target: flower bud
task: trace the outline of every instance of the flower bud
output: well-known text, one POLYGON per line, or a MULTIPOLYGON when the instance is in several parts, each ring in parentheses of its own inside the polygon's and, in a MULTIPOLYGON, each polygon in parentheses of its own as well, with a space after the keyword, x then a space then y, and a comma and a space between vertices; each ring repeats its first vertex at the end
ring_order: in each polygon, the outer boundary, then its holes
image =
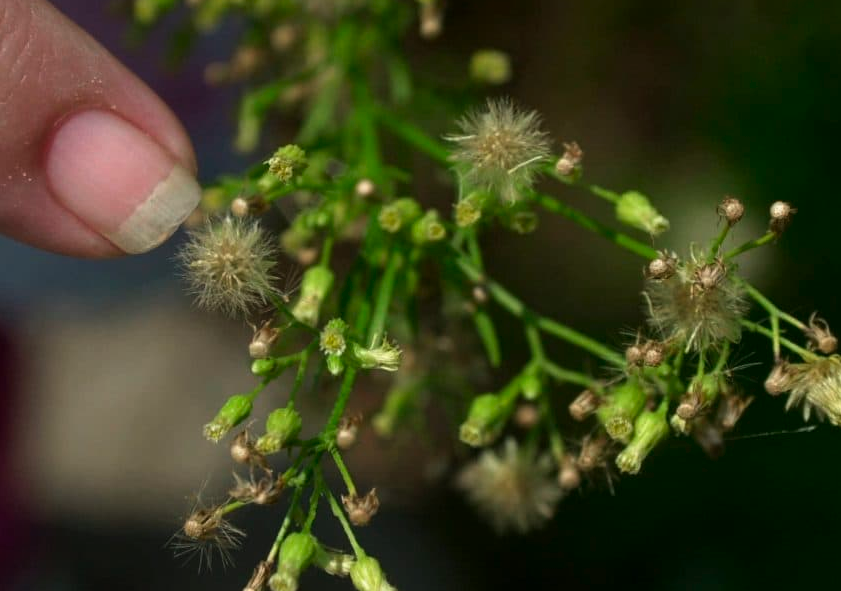
POLYGON ((644 365, 651 367, 657 367, 663 362, 665 354, 665 345, 662 343, 654 341, 650 341, 646 343, 643 361, 644 365))
POLYGON ((616 464, 622 472, 633 474, 638 473, 644 460, 654 447, 669 434, 669 425, 666 419, 668 404, 664 401, 656 411, 643 411, 636 419, 634 426, 634 436, 628 445, 617 455, 616 464))
POLYGON ((265 161, 268 165, 269 173, 282 183, 286 184, 292 181, 296 177, 301 174, 308 164, 305 151, 296 145, 290 144, 278 149, 269 160, 265 161))
POLYGON ((521 377, 519 384, 521 393, 526 400, 536 400, 542 392, 543 386, 539 373, 536 371, 530 371, 521 377))
POLYGON ((359 591, 397 591, 386 580, 378 561, 371 557, 364 555, 359 557, 355 563, 350 567, 350 576, 354 586, 359 591))
POLYGON ((363 178, 358 181, 355 186, 354 191, 357 197, 366 198, 373 196, 376 192, 377 188, 374 182, 367 178, 363 178))
POLYGON ((249 464, 254 452, 253 446, 250 441, 249 436, 247 431, 243 431, 235 437, 230 446, 230 453, 232 458, 236 463, 243 464, 249 464))
POLYGON ((280 335, 280 329, 272 326, 272 320, 267 320, 260 328, 255 331, 249 346, 249 354, 254 359, 263 359, 269 356, 272 347, 280 335))
POLYGON ((728 225, 731 227, 740 221, 744 214, 745 210, 743 203, 738 199, 731 197, 727 197, 719 204, 717 209, 718 215, 727 220, 728 225))
POLYGON ((565 149, 563 154, 556 164, 556 170, 558 174, 564 177, 569 177, 576 179, 580 177, 582 170, 583 152, 577 143, 573 142, 563 144, 565 149))
POLYGON ((583 421, 588 417, 595 413, 601 403, 600 397, 595 393, 588 389, 581 392, 569 405, 569 412, 573 419, 577 421, 583 421))
POLYGON ((291 404, 286 407, 276 409, 269 414, 266 421, 266 433, 257 440, 255 446, 258 452, 265 454, 276 453, 281 449, 290 441, 295 439, 298 435, 302 427, 302 420, 299 414, 291 404))
POLYGON ((341 375, 345 368, 344 359, 339 355, 328 355, 326 359, 326 365, 328 370, 331 375, 336 376, 341 375))
POLYGON ((301 284, 300 296, 292 311, 293 316, 299 321, 310 326, 315 326, 318 322, 320 308, 331 288, 334 280, 334 274, 329 268, 322 266, 317 266, 309 269, 304 273, 301 284))
POLYGON ((353 494, 342 497, 342 501, 351 523, 357 526, 364 526, 369 524, 372 518, 378 511, 380 504, 379 500, 376 494, 375 488, 362 497, 353 494))
POLYGON ((511 66, 509 57, 506 53, 496 50, 486 49, 477 51, 471 56, 469 68, 470 70, 470 76, 474 81, 485 84, 494 85, 502 85, 509 81, 511 76, 511 66))
POLYGON ((280 548, 277 571, 269 580, 270 591, 296 591, 298 587, 298 580, 301 574, 312 562, 316 554, 318 545, 315 539, 311 534, 303 532, 295 532, 286 537, 280 548))
POLYGON ((537 227, 538 221, 537 215, 532 211, 526 210, 522 210, 514 213, 509 222, 509 227, 514 231, 520 234, 528 234, 534 232, 537 227))
POLYGON ((791 222, 794 214, 798 211, 790 205, 792 204, 782 201, 775 201, 770 208, 770 221, 769 230, 778 236, 781 235, 791 222))
POLYGON ((486 193, 479 192, 474 192, 469 194, 458 202, 455 206, 454 218, 457 226, 463 228, 471 226, 475 224, 480 220, 488 198, 486 193))
POLYGON ((350 416, 343 416, 340 420, 337 427, 335 438, 337 447, 342 450, 346 450, 352 447, 356 442, 359 425, 362 420, 362 415, 358 413, 350 416))
POLYGON ((433 209, 428 211, 419 219, 413 223, 411 230, 412 241, 417 245, 423 245, 443 240, 446 236, 447 232, 444 226, 441 222, 437 211, 433 209))
POLYGON ((523 429, 528 430, 537 425, 540 419, 540 414, 536 406, 530 403, 522 403, 517 406, 513 418, 516 425, 523 429))
POLYGON ((676 410, 676 414, 685 420, 689 421, 695 418, 699 413, 710 405, 720 392, 721 388, 719 377, 713 374, 707 374, 693 380, 689 387, 689 391, 683 396, 676 410))
POLYGON ((357 343, 352 343, 350 349, 350 356, 357 366, 363 369, 380 369, 391 372, 398 371, 402 354, 400 349, 394 344, 389 342, 387 338, 383 338, 379 345, 368 348, 362 346, 357 343))
POLYGON ((647 395, 636 380, 628 380, 614 389, 606 399, 604 403, 597 411, 597 415, 612 439, 624 442, 629 441, 634 429, 634 420, 644 407, 647 395))
POLYGON ((645 195, 635 191, 630 191, 621 195, 616 205, 616 216, 622 222, 630 226, 646 232, 653 236, 657 236, 668 230, 670 226, 669 221, 656 210, 645 195))
POLYGON ((313 562, 316 566, 332 576, 348 577, 351 568, 355 561, 354 556, 346 554, 319 546, 313 562))
POLYGON ((246 395, 234 395, 228 399, 212 421, 204 426, 203 431, 204 437, 213 442, 218 442, 233 428, 249 416, 252 409, 252 402, 250 396, 246 395))
POLYGON ((634 344, 625 349, 625 355, 626 363, 630 366, 640 366, 644 362, 645 354, 645 350, 643 346, 639 344, 634 344))
POLYGON ((683 418, 676 414, 673 414, 670 418, 670 425, 674 431, 681 434, 686 435, 690 433, 692 428, 692 423, 683 418))
POLYGON ((413 198, 400 198, 382 207, 378 215, 378 222, 381 228, 387 232, 393 234, 398 232, 403 228, 411 224, 422 215, 422 210, 419 204, 413 198))
POLYGON ((511 405, 505 403, 497 394, 485 394, 477 397, 472 401, 467 418, 460 427, 459 436, 462 442, 473 447, 480 447, 492 443, 500 434, 506 422, 512 411, 511 405))

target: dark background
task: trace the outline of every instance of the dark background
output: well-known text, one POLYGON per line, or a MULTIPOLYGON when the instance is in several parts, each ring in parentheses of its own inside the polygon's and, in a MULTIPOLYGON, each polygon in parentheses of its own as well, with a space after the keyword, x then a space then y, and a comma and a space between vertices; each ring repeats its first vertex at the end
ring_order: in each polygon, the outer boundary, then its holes
MULTIPOLYGON (((834 327, 839 324, 837 234, 840 209, 836 186, 841 88, 841 3, 831 2, 689 2, 464 0, 450 2, 443 37, 433 44, 410 41, 417 68, 434 60, 466 60, 473 48, 496 47, 512 54, 516 78, 503 90, 542 113, 555 138, 578 140, 586 151, 586 174, 593 182, 618 189, 638 189, 650 195, 674 226, 662 245, 686 252, 688 242, 706 240, 715 230, 715 206, 725 193, 742 197, 748 210, 741 237, 761 233, 772 200, 789 200, 799 208, 794 224, 776 247, 746 257, 744 272, 782 307, 803 317, 818 309, 834 327)), ((762 369, 747 371, 746 389, 758 395, 721 460, 710 461, 691 441, 672 439, 648 460, 640 477, 620 480, 615 497, 602 487, 588 487, 564 501, 555 520, 542 532, 522 538, 497 538, 447 486, 440 484, 384 509, 360 540, 386 567, 391 581, 401 589, 588 589, 638 586, 653 589, 711 589, 822 588, 836 585, 841 484, 837 470, 841 431, 825 424, 810 433, 737 438, 799 428, 799 417, 782 413, 783 401, 761 394, 762 369)), ((196 576, 192 567, 181 568, 161 546, 175 526, 152 519, 87 521, 76 513, 48 510, 27 496, 26 471, 7 472, 9 502, 19 518, 2 536, 5 557, 20 575, 11 589, 239 589, 271 537, 275 522, 245 524, 252 535, 234 570, 196 576)), ((487 244, 490 271, 537 308, 616 344, 619 330, 639 324, 640 263, 560 219, 542 218, 540 230, 531 237, 506 236, 487 244)), ((67 260, 3 240, 0 244, 0 317, 9 367, 3 388, 25 400, 28 350, 15 338, 27 321, 60 304, 111 311, 119 324, 118 303, 150 293, 175 293, 170 246, 131 260, 100 262, 67 260)), ((61 0, 54 3, 106 45, 160 93, 182 119, 195 143, 205 180, 251 161, 229 151, 236 89, 207 90, 200 79, 203 65, 231 53, 234 29, 202 43, 180 73, 166 73, 153 46, 130 50, 124 43, 125 23, 107 12, 105 1, 61 0)), ((608 221, 611 210, 588 196, 551 186, 562 197, 608 221)), ((746 339, 741 354, 746 361, 770 361, 764 342, 746 339)), ((351 588, 313 573, 303 579, 302 589, 351 588)), ((583 360, 575 351, 556 349, 567 365, 579 366, 583 360)), ((341 542, 328 523, 325 539, 341 542)), ((15 407, 5 410, 13 425, 15 407)))

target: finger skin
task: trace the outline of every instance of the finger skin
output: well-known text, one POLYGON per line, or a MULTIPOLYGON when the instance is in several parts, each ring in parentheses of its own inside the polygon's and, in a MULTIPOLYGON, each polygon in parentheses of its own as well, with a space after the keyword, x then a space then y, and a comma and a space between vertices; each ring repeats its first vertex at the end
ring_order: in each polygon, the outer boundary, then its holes
POLYGON ((43 0, 0 0, 0 231, 13 238, 54 252, 83 257, 109 257, 124 253, 57 200, 45 174, 45 164, 53 137, 64 121, 81 112, 97 109, 109 111, 145 133, 190 172, 196 173, 195 157, 189 139, 177 119, 161 100, 92 38, 43 0))

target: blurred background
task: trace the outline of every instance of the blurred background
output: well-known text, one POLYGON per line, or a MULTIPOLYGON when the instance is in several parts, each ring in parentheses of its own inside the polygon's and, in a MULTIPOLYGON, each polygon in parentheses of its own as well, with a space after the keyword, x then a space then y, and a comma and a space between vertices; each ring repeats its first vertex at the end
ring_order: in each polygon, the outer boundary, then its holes
MULTIPOLYGON (((443 37, 430 44, 416 38, 407 42, 416 68, 465 64, 476 48, 491 47, 511 53, 516 77, 502 90, 542 113, 554 137, 583 145, 587 178, 617 190, 638 189, 649 195, 673 225, 659 246, 685 252, 689 242, 706 240, 716 228, 715 206, 726 193, 740 197, 748 211, 732 242, 763 232, 771 201, 791 200, 800 211, 779 245, 745 256, 745 274, 785 309, 803 318, 816 309, 837 329, 841 324, 836 246, 841 207, 834 179, 841 123, 841 3, 820 1, 667 2, 532 0, 454 0, 448 4, 443 37)), ((164 546, 189 505, 184 496, 208 479, 208 489, 224 490, 230 466, 225 448, 206 445, 198 430, 228 394, 250 388, 245 350, 249 329, 192 311, 175 274, 172 257, 181 235, 151 254, 115 261, 79 261, 44 253, 0 239, 0 589, 23 590, 240 589, 269 544, 280 516, 250 513, 240 522, 251 534, 233 569, 195 575, 195 564, 183 567, 164 546)), ((759 397, 739 424, 722 458, 712 462, 691 441, 672 439, 646 462, 642 477, 621 479, 613 496, 605 487, 587 487, 563 501, 556 519, 541 532, 522 538, 497 538, 452 489, 448 479, 426 484, 417 477, 427 466, 417 455, 388 454, 380 443, 366 442, 349 457, 366 486, 377 485, 385 503, 373 526, 361 533, 361 542, 386 566, 389 577, 401 590, 592 589, 639 585, 649 589, 710 589, 823 588, 837 583, 837 533, 841 527, 841 478, 837 470, 841 430, 823 424, 810 433, 782 433, 802 426, 798 416, 783 413, 784 400, 762 396, 761 383, 771 354, 741 355, 745 363, 764 361, 764 368, 747 370, 746 389, 759 397), (387 455, 392 466, 377 470, 387 455)), ((619 331, 640 324, 641 263, 561 219, 542 217, 537 234, 488 241, 489 271, 538 309, 619 346, 619 331)), ((178 72, 165 69, 159 48, 173 30, 163 27, 142 47, 128 48, 125 19, 109 10, 108 0, 55 0, 57 6, 105 45, 161 95, 183 121, 195 144, 203 180, 240 170, 254 159, 231 151, 238 88, 207 89, 201 78, 206 63, 228 58, 236 42, 236 23, 203 40, 178 72)), ((556 185, 551 189, 570 203, 609 221, 611 210, 593 198, 556 185)), ((348 589, 350 584, 310 572, 301 589, 348 589)), ((554 352, 575 368, 587 363, 579 353, 559 347, 554 352)), ((339 546, 341 538, 327 519, 318 534, 339 546)), ((757 350, 748 338, 743 351, 757 350)))

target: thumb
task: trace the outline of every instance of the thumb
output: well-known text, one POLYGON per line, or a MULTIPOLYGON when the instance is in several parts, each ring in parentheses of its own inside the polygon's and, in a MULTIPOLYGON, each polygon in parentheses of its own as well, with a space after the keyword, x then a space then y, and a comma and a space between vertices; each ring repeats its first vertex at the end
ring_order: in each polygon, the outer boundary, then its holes
POLYGON ((199 202, 200 189, 195 179, 195 160, 190 142, 178 121, 158 97, 103 48, 44 0, 0 0, 0 233, 44 249, 75 256, 102 257, 149 251, 168 238, 199 202))

